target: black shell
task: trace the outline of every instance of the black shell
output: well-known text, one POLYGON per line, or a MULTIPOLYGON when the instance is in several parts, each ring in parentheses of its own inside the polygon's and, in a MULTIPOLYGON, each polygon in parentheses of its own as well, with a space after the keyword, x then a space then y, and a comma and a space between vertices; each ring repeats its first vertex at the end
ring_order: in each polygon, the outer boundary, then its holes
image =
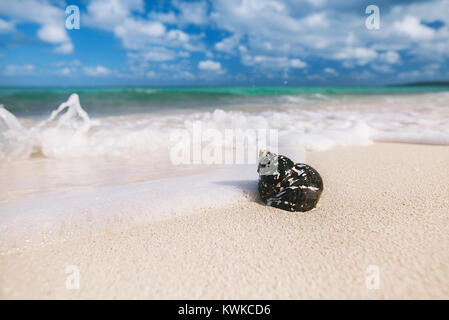
POLYGON ((316 207, 323 190, 323 182, 321 177, 317 171, 308 165, 300 163, 295 164, 287 157, 268 152, 259 162, 258 168, 259 178, 258 188, 260 196, 263 202, 270 206, 289 211, 308 211, 316 207), (267 168, 274 163, 274 170, 267 172, 267 168))

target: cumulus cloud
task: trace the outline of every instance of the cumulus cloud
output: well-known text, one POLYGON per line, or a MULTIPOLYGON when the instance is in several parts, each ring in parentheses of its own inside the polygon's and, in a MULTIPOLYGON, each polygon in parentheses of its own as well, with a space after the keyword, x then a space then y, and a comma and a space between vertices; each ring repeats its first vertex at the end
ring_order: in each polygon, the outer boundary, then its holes
POLYGON ((8 33, 14 31, 15 27, 13 23, 9 21, 4 20, 0 18, 0 34, 4 33, 8 33))
POLYGON ((48 43, 60 46, 54 51, 56 52, 65 54, 73 52, 74 47, 68 35, 64 25, 65 13, 64 9, 45 1, 29 0, 16 1, 14 0, 4 0, 0 2, 0 14, 7 16, 18 23, 33 23, 41 25, 37 33, 37 37, 41 40, 48 43))
POLYGON ((183 24, 194 24, 199 25, 204 24, 208 21, 207 8, 207 1, 202 1, 184 2, 177 0, 179 1, 174 1, 174 6, 178 9, 180 13, 177 17, 178 23, 183 24))
POLYGON ((156 73, 154 71, 150 70, 151 71, 146 72, 146 77, 148 78, 152 78, 156 77, 156 73))
POLYGON ((177 78, 189 80, 194 80, 195 78, 195 77, 191 72, 187 71, 180 71, 182 72, 178 72, 175 76, 175 79, 177 76, 177 78))
POLYGON ((248 66, 259 66, 265 69, 282 69, 282 70, 290 68, 304 68, 308 65, 305 62, 297 58, 289 59, 288 57, 284 57, 260 55, 252 56, 248 54, 244 53, 242 56, 242 63, 248 66))
POLYGON ((334 58, 338 60, 354 60, 359 65, 364 65, 378 57, 378 55, 377 51, 369 48, 359 47, 346 47, 341 50, 334 55, 334 58))
POLYGON ((27 64, 23 65, 7 65, 3 72, 4 74, 9 76, 24 75, 28 75, 34 73, 35 69, 36 69, 34 65, 32 64, 27 64))
POLYGON ((110 75, 112 72, 112 70, 100 65, 98 65, 94 67, 84 67, 84 69, 83 69, 85 74, 92 77, 98 77, 110 75))
POLYGON ((409 81, 413 80, 414 81, 421 81, 430 80, 441 79, 441 75, 439 71, 440 71, 442 66, 441 66, 437 64, 429 64, 419 68, 417 68, 412 70, 400 72, 398 75, 398 78, 403 79, 409 81))
POLYGON ((166 32, 165 26, 158 22, 146 21, 129 18, 124 20, 124 21, 116 26, 113 31, 115 35, 121 39, 123 44, 124 48, 134 50, 139 50, 143 48, 148 44, 152 44, 163 41, 163 37, 166 32))
POLYGON ((290 62, 289 63, 290 67, 295 68, 304 68, 308 65, 307 64, 299 59, 292 59, 288 61, 290 62))
POLYGON ((112 30, 122 22, 131 16, 132 12, 136 12, 140 13, 144 12, 144 2, 141 0, 131 0, 127 1, 113 0, 91 0, 87 6, 87 14, 83 20, 86 25, 106 30, 112 30))
POLYGON ((46 42, 52 43, 53 44, 64 43, 68 41, 68 36, 64 29, 61 29, 59 25, 48 24, 43 26, 43 27, 39 29, 37 34, 40 39, 46 42))
POLYGON ((59 74, 64 76, 68 76, 72 74, 72 69, 67 67, 63 68, 59 71, 59 74))
POLYGON ((128 57, 131 62, 137 62, 142 61, 140 62, 151 61, 166 61, 173 60, 175 59, 177 55, 175 51, 162 47, 149 47, 148 50, 140 52, 131 52, 127 54, 128 57))
MULTIPOLYGON (((160 78, 162 65, 168 63, 182 67, 178 73, 166 71, 174 78, 191 78, 192 70, 203 70, 202 75, 216 75, 226 71, 221 67, 224 59, 232 59, 251 70, 251 74, 262 73, 266 76, 277 77, 296 72, 315 76, 313 61, 320 60, 335 64, 335 68, 319 68, 325 78, 337 74, 340 67, 366 69, 361 78, 370 79, 377 73, 391 73, 397 70, 406 70, 411 62, 424 64, 435 61, 442 65, 449 57, 449 0, 386 1, 379 4, 381 11, 381 30, 372 31, 365 29, 365 6, 358 0, 335 1, 319 0, 196 0, 190 1, 172 0, 168 5, 159 3, 151 5, 142 0, 88 0, 81 13, 83 27, 109 32, 117 39, 126 53, 129 72, 146 78, 154 72, 160 78)), ((63 24, 65 15, 63 2, 51 1, 25 0, 19 1, 5 0, 0 2, 0 34, 18 31, 22 23, 33 23, 38 25, 36 36, 39 40, 52 45, 54 52, 64 54, 74 52, 74 46, 63 24)), ((119 74, 99 65, 84 68, 85 73, 91 76, 119 74)))
POLYGON ((226 38, 216 43, 214 47, 215 47, 216 50, 225 52, 229 53, 233 52, 235 48, 236 48, 240 41, 240 35, 236 34, 233 34, 235 35, 226 38))
POLYGON ((73 44, 71 42, 67 42, 60 45, 54 49, 54 52, 64 54, 68 54, 73 52, 74 48, 73 44))
POLYGON ((148 15, 151 19, 164 23, 171 24, 175 24, 178 20, 178 19, 175 13, 171 11, 172 12, 159 12, 151 11, 148 15))
MULTIPOLYGON (((173 13, 159 14, 152 12, 148 15, 149 19, 139 17, 140 14, 145 12, 145 3, 141 0, 134 0, 130 1, 120 0, 108 1, 110 0, 92 0, 87 7, 87 14, 85 20, 85 24, 92 28, 99 28, 111 32, 122 41, 122 44, 125 49, 139 51, 147 51, 148 46, 152 46, 153 49, 155 45, 165 48, 174 47, 181 47, 186 50, 196 50, 203 49, 195 42, 200 38, 192 36, 179 29, 167 27, 164 23, 170 22, 176 17, 173 13)), ((196 3, 187 5, 179 4, 179 6, 189 8, 196 8, 196 3)), ((194 13, 188 14, 189 10, 185 9, 187 14, 193 19, 194 13)))
POLYGON ((180 12, 176 16, 173 12, 165 13, 158 13, 152 10, 145 18, 145 3, 141 0, 126 1, 122 0, 92 0, 87 7, 87 14, 85 18, 85 24, 89 27, 102 29, 110 32, 121 41, 123 48, 127 50, 127 54, 130 71, 137 75, 145 75, 145 68, 149 67, 149 62, 155 62, 167 61, 190 56, 189 51, 198 51, 203 50, 204 46, 201 41, 201 36, 188 33, 175 27, 167 26, 182 16, 183 21, 193 23, 200 22, 198 15, 202 10, 200 5, 194 2, 187 5, 175 2, 176 6, 180 8, 180 12))
POLYGON ((375 63, 370 65, 372 69, 378 72, 383 73, 392 73, 393 71, 393 70, 391 66, 392 65, 380 64, 375 63))
POLYGON ((406 16, 403 20, 395 22, 392 27, 397 30, 399 33, 409 37, 416 40, 431 40, 435 35, 435 30, 427 26, 422 24, 420 18, 413 16, 406 16))
POLYGON ((52 67, 56 68, 55 69, 55 73, 58 75, 63 76, 71 76, 77 73, 78 69, 81 65, 81 62, 77 59, 73 59, 75 60, 65 61, 59 61, 52 63, 52 67))
POLYGON ((217 72, 222 71, 222 68, 221 63, 210 60, 205 60, 207 61, 200 61, 198 65, 198 68, 202 70, 213 71, 217 72))
POLYGON ((326 68, 325 67, 324 72, 333 76, 338 76, 339 74, 335 69, 331 68, 326 68))
POLYGON ((387 63, 391 64, 395 64, 399 62, 400 60, 400 55, 395 51, 390 50, 390 51, 385 52, 380 55, 380 59, 387 63))
POLYGON ((449 1, 416 1, 409 3, 403 1, 383 3, 381 7, 382 28, 377 32, 368 31, 364 26, 365 12, 359 1, 351 0, 339 2, 319 1, 290 1, 250 0, 242 2, 237 0, 219 0, 214 1, 211 15, 219 28, 228 31, 231 35, 215 44, 215 49, 222 51, 229 48, 228 53, 237 46, 243 64, 255 66, 260 65, 255 57, 272 57, 258 60, 270 61, 281 70, 288 64, 285 57, 294 55, 304 61, 311 57, 340 61, 342 65, 348 67, 363 66, 374 63, 396 64, 401 62, 400 51, 407 51, 410 55, 422 58, 433 53, 433 58, 443 59, 449 56, 449 15, 449 1), (442 21, 442 27, 436 30, 426 25, 423 21, 442 21))
POLYGON ((208 9, 208 3, 202 0, 196 1, 183 2, 179 0, 174 0, 176 1, 172 1, 172 5, 176 10, 176 12, 172 10, 167 12, 155 11, 150 12, 148 16, 153 19, 161 22, 171 24, 175 24, 180 26, 189 25, 201 25, 205 24, 209 22, 208 9))

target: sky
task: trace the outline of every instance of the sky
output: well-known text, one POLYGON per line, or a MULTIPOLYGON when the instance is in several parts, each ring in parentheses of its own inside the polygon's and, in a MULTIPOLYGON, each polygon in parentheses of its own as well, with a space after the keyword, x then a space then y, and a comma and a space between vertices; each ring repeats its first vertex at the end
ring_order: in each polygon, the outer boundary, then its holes
POLYGON ((421 81, 449 81, 449 0, 344 0, 197 0, 193 1, 93 0, 80 1, 0 0, 0 86, 175 86, 220 85, 244 86, 259 85, 300 85, 321 86, 380 85, 421 81), (75 5, 79 10, 79 29, 74 27, 73 10, 66 11, 67 7, 75 5), (379 7, 379 28, 371 28, 376 11, 366 9, 371 5, 379 7))

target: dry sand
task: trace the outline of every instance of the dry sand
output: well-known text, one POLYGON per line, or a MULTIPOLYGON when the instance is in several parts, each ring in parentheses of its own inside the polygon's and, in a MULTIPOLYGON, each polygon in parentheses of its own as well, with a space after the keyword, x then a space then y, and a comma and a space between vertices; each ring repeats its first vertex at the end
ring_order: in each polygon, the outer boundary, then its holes
POLYGON ((172 218, 164 218, 145 225, 53 243, 0 255, 0 298, 212 298, 268 299, 327 298, 449 298, 449 147, 397 144, 376 144, 368 147, 353 147, 308 153, 308 162, 322 174, 325 182, 325 191, 316 210, 305 213, 291 213, 267 207, 257 202, 247 202, 220 209, 206 210, 172 218), (67 265, 76 265, 80 272, 80 289, 67 290, 67 265), (380 271, 376 290, 376 270, 380 271))

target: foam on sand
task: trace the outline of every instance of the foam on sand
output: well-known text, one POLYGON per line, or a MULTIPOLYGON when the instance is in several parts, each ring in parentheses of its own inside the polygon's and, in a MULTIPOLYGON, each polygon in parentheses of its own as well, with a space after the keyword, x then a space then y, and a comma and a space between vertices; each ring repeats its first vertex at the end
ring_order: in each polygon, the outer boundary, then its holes
POLYGON ((169 179, 153 180, 145 182, 114 186, 109 186, 61 194, 42 196, 8 204, 0 208, 0 243, 3 250, 39 243, 53 239, 65 238, 78 234, 104 230, 112 224, 123 228, 147 221, 159 216, 183 213, 204 208, 212 208, 255 199, 257 194, 257 173, 253 166, 247 165, 225 167, 210 173, 200 174, 169 179))

